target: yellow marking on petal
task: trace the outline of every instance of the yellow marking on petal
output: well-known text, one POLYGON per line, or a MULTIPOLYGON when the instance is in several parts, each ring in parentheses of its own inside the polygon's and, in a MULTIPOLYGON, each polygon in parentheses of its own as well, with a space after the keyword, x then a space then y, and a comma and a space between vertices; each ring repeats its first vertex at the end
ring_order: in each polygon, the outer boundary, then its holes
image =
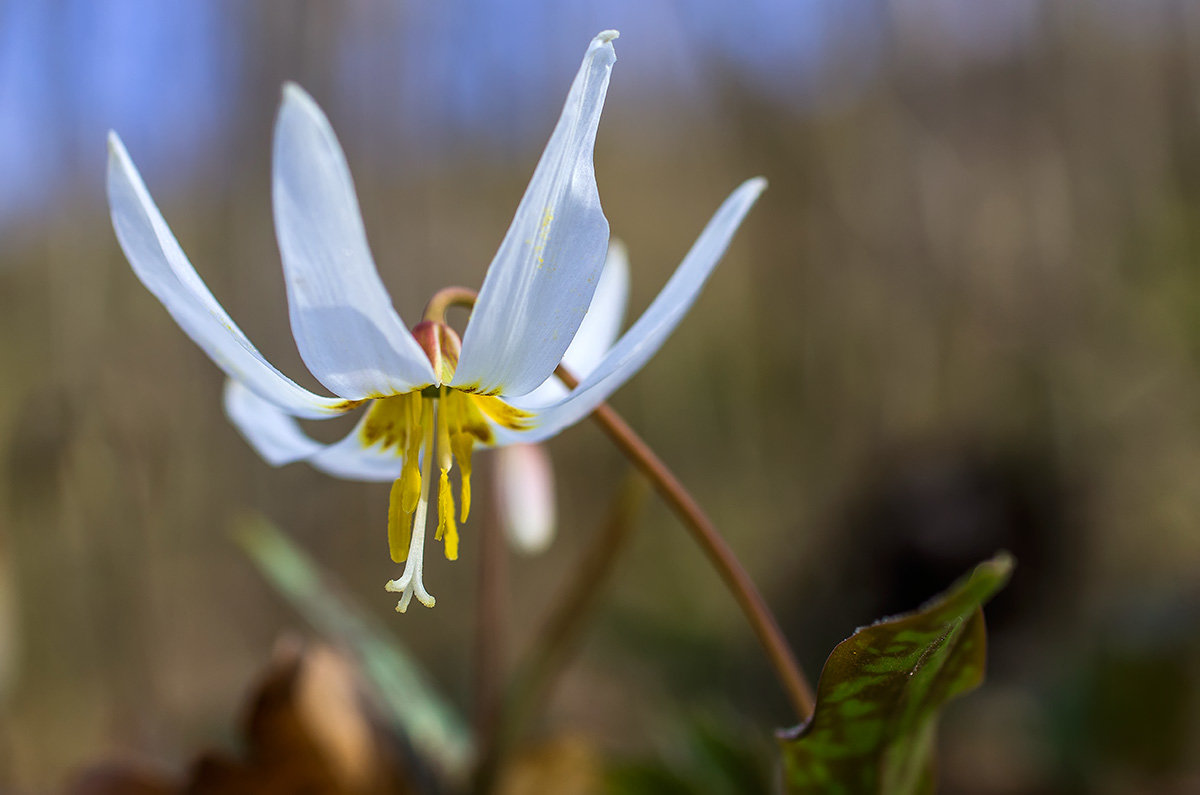
POLYGON ((497 396, 501 394, 503 390, 502 386, 494 387, 486 391, 483 390, 482 385, 478 382, 460 385, 453 388, 454 390, 469 394, 473 394, 493 396, 497 396))
POLYGON ((478 395, 473 395, 472 399, 476 408, 478 409, 495 423, 511 430, 528 430, 533 427, 533 414, 516 408, 497 397, 478 395))
MULTIPOLYGON (((455 434, 465 434, 482 443, 489 444, 493 441, 492 429, 486 417, 475 404, 477 397, 455 389, 448 389, 443 408, 446 413, 452 439, 455 434)), ((456 448, 453 453, 458 457, 458 452, 456 448)))
POLYGON ((554 216, 553 212, 550 208, 546 208, 537 234, 537 242, 533 244, 532 249, 535 256, 538 270, 544 267, 544 252, 549 236, 554 216))
POLYGON ((404 512, 402 505, 403 486, 399 477, 393 484, 391 489, 388 516, 388 541, 390 554, 393 561, 397 563, 403 563, 407 559, 411 536, 411 512, 404 512))
POLYGON ((419 391, 373 399, 358 433, 364 445, 368 447, 381 443, 384 450, 395 448, 398 454, 402 454, 410 433, 415 427, 419 434, 419 391), (418 411, 415 415, 413 410, 415 405, 418 411))

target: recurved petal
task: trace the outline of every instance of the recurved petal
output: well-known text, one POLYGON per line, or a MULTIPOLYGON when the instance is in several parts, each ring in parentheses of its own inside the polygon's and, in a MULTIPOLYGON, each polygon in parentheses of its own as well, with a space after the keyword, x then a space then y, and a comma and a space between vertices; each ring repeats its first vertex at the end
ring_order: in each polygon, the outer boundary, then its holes
POLYGON ((367 481, 393 481, 399 476, 402 460, 394 450, 382 450, 379 446, 369 447, 364 444, 361 432, 366 413, 350 434, 336 443, 328 445, 315 441, 307 435, 296 420, 234 380, 229 380, 226 385, 224 400, 227 414, 244 438, 268 463, 277 466, 299 461, 306 461, 316 468, 328 474, 345 479, 367 481))
POLYGON ((609 226, 601 209, 592 160, 595 136, 615 57, 612 41, 618 34, 606 30, 591 42, 560 117, 510 227, 486 275, 463 339, 462 352, 452 384, 488 394, 524 395, 545 381, 562 359, 591 302, 604 261, 609 226))
MULTIPOLYGON (((592 371, 615 342, 622 324, 627 303, 629 283, 629 268, 626 250, 622 243, 614 239, 610 242, 605 264, 592 302, 571 344, 564 355, 562 364, 577 378, 582 378, 592 371)), ((559 379, 553 375, 521 399, 524 404, 535 406, 547 406, 564 398, 568 391, 559 379)))
POLYGON ((307 436, 293 417, 281 411, 273 404, 264 400, 239 381, 230 378, 225 385, 223 400, 226 414, 248 443, 271 465, 280 466, 307 458, 320 450, 324 446, 307 436))
POLYGON ((312 393, 293 382, 268 363, 213 297, 190 263, 162 217, 117 135, 110 132, 107 189, 112 220, 117 237, 135 273, 149 291, 159 299, 183 330, 232 378, 241 382, 258 395, 291 414, 312 418, 328 417, 346 410, 345 400, 326 398, 312 393))
POLYGON ((581 378, 593 370, 616 341, 623 321, 628 299, 629 283, 629 267, 627 251, 623 243, 614 239, 610 241, 604 267, 588 310, 563 358, 562 362, 572 373, 581 378))
POLYGON ((370 254, 351 177, 342 151, 324 114, 304 91, 294 84, 287 84, 276 125, 273 159, 273 192, 275 221, 287 286, 291 324, 300 353, 311 372, 329 389, 349 399, 400 393, 437 381, 429 362, 392 305, 370 254))
MULTIPOLYGON (((533 442, 547 438, 587 415, 638 370, 660 347, 689 309, 724 252, 746 214, 766 185, 765 179, 755 178, 743 183, 723 203, 663 289, 635 324, 622 336, 590 374, 561 402, 545 408, 528 406, 519 400, 510 401, 518 408, 534 411, 537 415, 533 429, 519 434, 521 441, 533 442)), ((500 440, 506 442, 518 436, 514 434, 500 440)))
POLYGON ((364 444, 362 431, 366 418, 366 413, 349 434, 339 441, 322 449, 307 459, 313 467, 332 476, 350 480, 389 482, 399 477, 402 467, 402 458, 395 449, 383 449, 380 443, 369 447, 364 444))

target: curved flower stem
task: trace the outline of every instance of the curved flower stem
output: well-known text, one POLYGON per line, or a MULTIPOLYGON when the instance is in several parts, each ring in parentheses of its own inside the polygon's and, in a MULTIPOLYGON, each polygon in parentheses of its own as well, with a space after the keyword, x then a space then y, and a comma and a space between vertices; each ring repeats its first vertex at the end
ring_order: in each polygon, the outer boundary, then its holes
MULTIPOLYGON (((591 415, 615 444, 650 480, 658 492, 688 529, 723 579, 747 617, 775 670, 780 682, 801 722, 812 714, 814 703, 813 691, 787 643, 777 622, 754 583, 711 521, 671 471, 625 421, 608 404, 600 404, 591 415)), ((569 389, 577 388, 578 380, 561 365, 555 372, 569 389)))
MULTIPOLYGON (((748 619, 774 668, 782 686, 801 722, 812 714, 814 703, 812 688, 791 651, 777 622, 754 583, 711 521, 671 471, 610 406, 601 403, 591 415, 615 444, 650 480, 658 492, 688 529, 727 585, 748 619)), ((469 288, 449 287, 438 292, 426 308, 425 318, 442 317, 450 306, 473 307, 478 294, 469 288)), ((561 365, 555 371, 558 378, 571 390, 578 386, 579 380, 561 365)))
POLYGON ((455 286, 440 289, 428 302, 423 313, 423 319, 436 322, 442 322, 448 309, 455 305, 466 308, 472 308, 477 298, 477 292, 470 288, 455 286))

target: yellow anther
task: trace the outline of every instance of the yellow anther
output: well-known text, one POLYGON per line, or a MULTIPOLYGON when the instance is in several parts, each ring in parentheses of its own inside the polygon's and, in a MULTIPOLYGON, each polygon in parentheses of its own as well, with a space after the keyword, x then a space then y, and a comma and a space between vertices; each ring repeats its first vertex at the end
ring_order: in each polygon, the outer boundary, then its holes
POLYGON ((454 515, 455 509, 448 470, 442 469, 440 478, 438 502, 439 519, 435 540, 443 540, 447 559, 456 561, 458 554, 458 539, 457 526, 454 515))
POLYGON ((420 497, 421 488, 420 453, 422 440, 423 400, 418 394, 411 393, 400 397, 407 399, 407 407, 408 420, 406 424, 405 449, 403 454, 402 481, 402 505, 405 512, 411 514, 415 509, 420 497))
POLYGON ((509 429, 518 431, 529 430, 533 425, 533 415, 527 412, 510 405, 498 397, 482 395, 471 395, 470 398, 477 409, 497 424, 509 429))
MULTIPOLYGON (((407 559, 411 536, 411 523, 412 513, 404 510, 402 504, 402 495, 404 488, 402 484, 402 478, 398 478, 393 484, 391 489, 388 516, 388 541, 390 554, 393 561, 397 563, 403 563, 407 559)), ((418 479, 418 490, 420 485, 418 479)))
POLYGON ((460 495, 461 509, 460 522, 466 522, 468 518, 471 504, 471 493, 470 478, 471 474, 470 455, 469 446, 468 448, 465 459, 460 459, 460 495))

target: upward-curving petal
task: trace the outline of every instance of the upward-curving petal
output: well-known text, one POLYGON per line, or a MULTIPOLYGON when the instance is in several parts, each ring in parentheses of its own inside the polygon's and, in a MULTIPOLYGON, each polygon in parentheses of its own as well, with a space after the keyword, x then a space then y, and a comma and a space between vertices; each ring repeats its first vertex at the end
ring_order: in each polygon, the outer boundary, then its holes
POLYGON ((606 30, 592 41, 570 91, 562 113, 501 246, 490 265, 464 335, 462 350, 452 385, 488 394, 524 395, 546 380, 561 360, 589 307, 604 260, 609 228, 601 208, 592 161, 595 136, 615 57, 612 41, 618 33, 606 30))
POLYGON ((273 192, 275 220, 287 286, 291 324, 300 353, 311 372, 329 389, 345 397, 360 398, 400 393, 438 381, 429 362, 392 305, 373 263, 347 163, 328 121, 312 99, 295 84, 287 84, 276 125, 273 161, 273 192))
MULTIPOLYGON (((571 344, 564 355, 562 363, 574 376, 581 378, 590 373, 599 363, 617 339, 624 317, 628 297, 629 279, 629 268, 626 250, 621 242, 615 239, 610 242, 604 268, 592 302, 571 344)), ((524 405, 546 406, 559 402, 569 392, 559 379, 553 375, 534 390, 521 398, 524 405)))
POLYGON ((293 382, 268 363, 213 297, 190 263, 155 205, 118 136, 110 132, 107 189, 112 220, 117 237, 135 273, 143 283, 163 304, 182 329, 231 377, 242 382, 257 394, 290 414, 312 418, 328 417, 346 410, 346 401, 315 395, 293 382))
POLYGON ((629 265, 627 252, 623 243, 613 238, 609 244, 604 266, 591 303, 570 345, 564 354, 562 362, 575 375, 582 377, 593 370, 616 341, 623 321, 628 300, 629 280, 629 265))
POLYGON ((592 372, 583 379, 578 387, 559 403, 545 408, 529 406, 518 400, 511 401, 516 407, 537 412, 535 427, 528 432, 501 434, 497 442, 524 441, 539 441, 582 419, 638 370, 661 346, 691 306, 747 213, 766 185, 765 179, 755 178, 744 183, 725 200, 663 289, 639 319, 616 343, 592 372))

